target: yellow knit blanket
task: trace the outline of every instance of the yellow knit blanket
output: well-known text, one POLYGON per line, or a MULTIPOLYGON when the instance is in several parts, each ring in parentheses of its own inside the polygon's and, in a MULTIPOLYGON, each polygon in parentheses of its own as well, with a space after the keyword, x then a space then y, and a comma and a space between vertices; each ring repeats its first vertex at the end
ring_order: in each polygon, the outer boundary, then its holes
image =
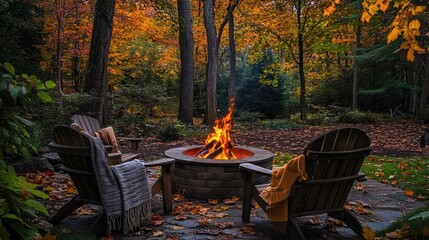
POLYGON ((288 203, 287 198, 289 197, 292 186, 296 181, 301 182, 307 180, 307 174, 305 170, 305 155, 300 155, 290 160, 290 161, 282 167, 273 169, 272 176, 272 181, 270 185, 260 193, 260 197, 264 199, 268 203, 267 210, 267 214, 270 221, 280 221, 280 222, 288 220, 288 203))

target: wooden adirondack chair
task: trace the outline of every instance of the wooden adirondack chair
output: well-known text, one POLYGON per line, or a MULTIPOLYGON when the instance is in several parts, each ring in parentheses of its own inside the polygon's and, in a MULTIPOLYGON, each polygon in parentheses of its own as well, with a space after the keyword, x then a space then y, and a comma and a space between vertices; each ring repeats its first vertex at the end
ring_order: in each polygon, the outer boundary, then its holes
MULTIPOLYGON (((56 126, 53 132, 53 141, 48 144, 51 150, 58 153, 63 164, 62 169, 69 174, 77 190, 78 194, 72 198, 59 209, 50 219, 51 224, 57 224, 75 210, 85 204, 90 203, 102 206, 101 199, 94 171, 93 171, 90 146, 90 137, 68 126, 56 126)), ((161 166, 161 176, 156 180, 149 178, 149 182, 151 186, 151 191, 152 197, 158 193, 162 191, 164 214, 172 213, 172 194, 171 190, 172 170, 174 166, 174 159, 165 158, 145 163, 145 167, 161 166)), ((94 234, 101 235, 106 234, 106 215, 104 211, 99 215, 97 220, 90 229, 89 232, 94 234)))
MULTIPOLYGON (((142 140, 142 138, 135 138, 117 137, 117 139, 124 139, 130 142, 132 150, 132 153, 121 153, 119 154, 115 153, 111 153, 110 150, 113 146, 109 145, 105 145, 106 149, 108 149, 112 163, 116 164, 134 159, 138 157, 138 150, 139 144, 142 140)), ((101 129, 101 127, 98 120, 92 117, 85 115, 80 115, 76 114, 71 117, 72 122, 78 124, 86 133, 92 134, 97 131, 101 129)))
MULTIPOLYGON (((286 233, 292 239, 305 239, 296 221, 295 217, 321 214, 326 213, 330 216, 342 221, 358 235, 362 236, 362 226, 358 220, 353 214, 343 207, 353 184, 355 180, 365 180, 365 176, 359 172, 364 159, 371 151, 370 144, 370 140, 366 133, 356 128, 343 128, 331 131, 317 138, 308 144, 304 151, 305 161, 305 169, 308 175, 307 181, 294 184, 288 198, 289 218, 287 222, 276 222, 275 226, 282 233, 286 233)), ((244 182, 243 206, 242 219, 245 223, 250 221, 251 202, 253 198, 266 213, 268 204, 258 195, 270 184, 257 185, 253 184, 254 174, 262 174, 271 176, 272 171, 249 163, 240 164, 240 169, 243 174, 244 182)))

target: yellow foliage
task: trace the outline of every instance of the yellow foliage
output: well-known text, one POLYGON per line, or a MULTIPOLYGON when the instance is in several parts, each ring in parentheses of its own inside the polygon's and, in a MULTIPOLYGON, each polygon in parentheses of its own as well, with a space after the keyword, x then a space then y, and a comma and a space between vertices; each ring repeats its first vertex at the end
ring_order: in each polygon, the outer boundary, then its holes
POLYGON ((401 34, 401 30, 399 28, 395 27, 390 31, 390 32, 387 37, 387 42, 390 43, 395 40, 396 40, 399 35, 401 34))
POLYGON ((366 226, 363 229, 363 236, 365 240, 374 240, 376 235, 372 229, 370 227, 366 226))
POLYGON ((393 7, 397 9, 395 18, 390 25, 391 30, 387 37, 388 44, 396 40, 401 34, 405 42, 400 47, 400 49, 407 50, 407 61, 414 61, 414 53, 425 53, 426 51, 420 47, 417 43, 416 37, 422 35, 420 31, 421 22, 414 17, 424 12, 427 6, 417 6, 413 4, 408 0, 364 0, 362 4, 363 8, 361 19, 362 22, 369 22, 374 15, 378 13, 379 10, 385 12, 392 1, 394 2, 393 7))

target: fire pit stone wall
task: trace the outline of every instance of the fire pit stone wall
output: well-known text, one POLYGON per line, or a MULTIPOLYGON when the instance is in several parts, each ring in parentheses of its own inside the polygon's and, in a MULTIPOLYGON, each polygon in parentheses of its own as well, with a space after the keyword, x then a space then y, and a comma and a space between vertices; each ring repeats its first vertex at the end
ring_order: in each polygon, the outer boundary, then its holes
MULTIPOLYGON (((173 192, 175 193, 183 191, 186 196, 190 198, 204 200, 215 198, 225 199, 234 196, 242 197, 243 189, 243 181, 238 167, 240 163, 252 163, 262 167, 272 169, 273 154, 267 150, 256 148, 240 146, 234 148, 234 152, 243 157, 233 160, 225 160, 203 159, 191 155, 203 147, 201 146, 187 146, 167 150, 164 154, 168 157, 176 159, 175 168, 173 174, 173 192)), ((263 183, 268 181, 270 177, 264 176, 258 176, 255 180, 258 184, 263 183)))

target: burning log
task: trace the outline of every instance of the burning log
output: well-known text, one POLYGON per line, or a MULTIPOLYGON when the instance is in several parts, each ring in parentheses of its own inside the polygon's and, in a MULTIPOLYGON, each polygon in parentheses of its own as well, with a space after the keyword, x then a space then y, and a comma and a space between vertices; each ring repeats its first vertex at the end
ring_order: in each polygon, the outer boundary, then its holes
POLYGON ((213 128, 214 132, 209 134, 205 142, 206 146, 201 149, 196 155, 197 157, 202 158, 225 159, 237 159, 232 151, 233 145, 232 140, 230 136, 230 131, 232 127, 232 118, 234 102, 234 99, 231 99, 231 103, 229 107, 228 112, 221 120, 217 119, 213 128))
POLYGON ((210 143, 205 146, 199 151, 198 152, 196 155, 198 157, 202 157, 208 153, 211 148, 212 148, 215 143, 216 145, 216 141, 214 140, 213 139, 210 143))

